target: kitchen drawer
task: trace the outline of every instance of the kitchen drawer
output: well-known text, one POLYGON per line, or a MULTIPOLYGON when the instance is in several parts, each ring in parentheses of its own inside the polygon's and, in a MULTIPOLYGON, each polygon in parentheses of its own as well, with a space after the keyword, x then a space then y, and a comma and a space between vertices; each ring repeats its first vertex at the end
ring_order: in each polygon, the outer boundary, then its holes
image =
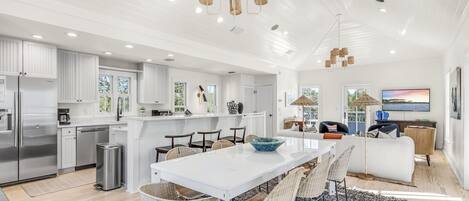
POLYGON ((72 128, 62 128, 62 134, 63 136, 68 135, 76 135, 76 128, 74 127, 70 127, 72 128))

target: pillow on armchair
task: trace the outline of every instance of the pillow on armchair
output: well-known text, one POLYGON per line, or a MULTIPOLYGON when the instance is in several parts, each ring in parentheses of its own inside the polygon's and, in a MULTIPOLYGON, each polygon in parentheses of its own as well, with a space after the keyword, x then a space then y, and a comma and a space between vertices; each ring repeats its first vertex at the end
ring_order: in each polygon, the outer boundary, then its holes
POLYGON ((349 132, 347 125, 338 122, 328 121, 324 121, 319 124, 319 133, 341 133, 347 135, 349 132), (335 126, 336 130, 334 131, 329 130, 328 126, 335 126))
MULTIPOLYGON (((392 137, 400 137, 400 133, 399 126, 396 124, 392 124, 382 123, 384 124, 379 124, 370 126, 368 130, 368 132, 372 131, 373 130, 377 130, 380 132, 385 133, 391 136, 392 137)), ((378 136, 375 137, 379 137, 379 134, 378 136)))

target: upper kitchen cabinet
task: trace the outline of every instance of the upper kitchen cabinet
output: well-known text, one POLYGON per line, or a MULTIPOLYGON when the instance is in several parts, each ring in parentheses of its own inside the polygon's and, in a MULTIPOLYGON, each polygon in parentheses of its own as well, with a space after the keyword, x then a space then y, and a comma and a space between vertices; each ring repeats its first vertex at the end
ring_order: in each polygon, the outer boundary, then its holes
POLYGON ((86 54, 63 50, 58 50, 58 55, 58 103, 88 103, 97 101, 97 83, 99 67, 99 57, 94 55, 86 54))
POLYGON ((47 78, 51 78, 55 79, 57 76, 57 51, 56 47, 44 44, 37 43, 24 41, 23 44, 23 75, 30 77, 47 78))
POLYGON ((4 37, 0 37, 0 73, 4 74, 5 75, 13 75, 17 76, 22 70, 22 41, 20 40, 13 39, 4 37))
POLYGON ((55 79, 57 74, 57 50, 55 46, 25 41, 4 37, 0 37, 0 74, 8 75, 33 77, 42 78, 50 78, 55 79))
POLYGON ((168 67, 159 65, 145 63, 141 63, 139 67, 141 71, 138 74, 138 102, 144 104, 164 104, 168 102, 168 67))

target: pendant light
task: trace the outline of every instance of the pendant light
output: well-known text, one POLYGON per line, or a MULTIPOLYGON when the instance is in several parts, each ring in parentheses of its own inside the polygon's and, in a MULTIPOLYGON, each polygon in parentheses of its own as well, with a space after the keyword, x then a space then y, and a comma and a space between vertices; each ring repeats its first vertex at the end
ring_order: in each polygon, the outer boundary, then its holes
POLYGON ((213 4, 213 0, 199 0, 199 3, 206 6, 209 6, 213 4))
POLYGON ((240 15, 242 13, 241 6, 241 0, 230 0, 230 12, 231 14, 237 16, 235 15, 240 15))
POLYGON ((345 47, 341 47, 341 20, 340 18, 342 14, 337 14, 337 19, 338 39, 338 47, 334 48, 330 51, 329 59, 325 61, 325 68, 329 68, 337 66, 338 67, 339 65, 344 68, 348 66, 349 65, 355 64, 355 60, 354 56, 350 55, 349 48, 345 47))

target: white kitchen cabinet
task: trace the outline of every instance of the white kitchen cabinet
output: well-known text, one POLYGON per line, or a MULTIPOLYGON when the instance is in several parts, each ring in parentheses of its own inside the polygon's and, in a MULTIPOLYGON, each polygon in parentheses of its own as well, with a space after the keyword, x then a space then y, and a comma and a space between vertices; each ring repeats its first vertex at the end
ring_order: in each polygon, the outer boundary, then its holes
POLYGON ((0 37, 0 73, 7 75, 24 76, 42 78, 48 78, 55 79, 57 76, 57 50, 55 46, 32 42, 25 41, 4 37, 0 37))
POLYGON ((144 63, 139 66, 141 72, 138 73, 138 99, 139 103, 148 104, 164 104, 168 102, 168 67, 164 66, 153 64, 144 63))
POLYGON ((70 128, 62 128, 61 131, 61 168, 64 169, 74 167, 76 166, 76 130, 75 126, 70 128))
POLYGON ((99 68, 99 57, 94 55, 86 54, 63 50, 58 50, 58 102, 61 103, 88 103, 97 101, 97 83, 99 68))
POLYGON ((22 70, 22 41, 20 40, 3 37, 0 37, 0 73, 7 75, 13 75, 18 76, 19 74, 22 70))
POLYGON ((57 76, 57 48, 54 46, 43 44, 25 41, 23 41, 23 75, 28 77, 49 78, 55 79, 57 76))

